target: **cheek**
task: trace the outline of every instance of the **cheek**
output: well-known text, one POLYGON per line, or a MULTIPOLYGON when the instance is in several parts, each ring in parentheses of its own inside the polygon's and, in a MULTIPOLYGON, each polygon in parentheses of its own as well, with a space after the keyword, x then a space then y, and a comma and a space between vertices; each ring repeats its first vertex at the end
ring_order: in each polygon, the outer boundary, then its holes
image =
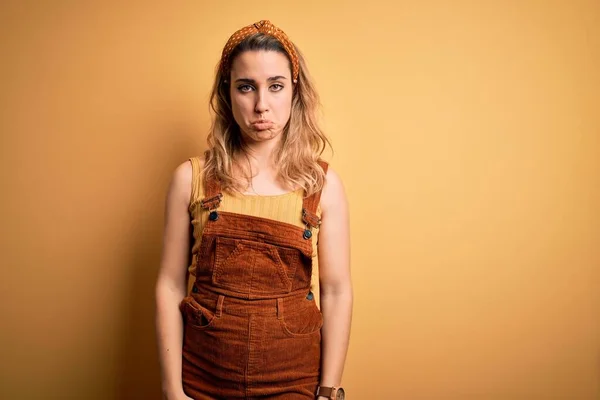
POLYGON ((285 98, 281 98, 277 103, 278 114, 283 118, 288 119, 291 113, 292 100, 291 96, 286 96, 285 98))
POLYGON ((231 103, 232 109, 234 116, 237 115, 241 115, 245 114, 249 111, 248 110, 252 108, 247 99, 241 96, 237 96, 233 93, 230 98, 231 98, 231 103))

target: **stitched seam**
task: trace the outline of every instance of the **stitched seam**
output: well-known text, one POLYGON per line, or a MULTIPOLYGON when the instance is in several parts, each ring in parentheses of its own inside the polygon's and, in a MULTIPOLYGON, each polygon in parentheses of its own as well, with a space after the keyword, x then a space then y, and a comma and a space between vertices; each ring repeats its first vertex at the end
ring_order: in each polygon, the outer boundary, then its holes
MULTIPOLYGON (((221 278, 224 265, 235 255, 236 255, 240 252, 242 247, 245 245, 239 241, 233 251, 223 260, 222 256, 219 254, 218 249, 220 241, 218 237, 216 238, 217 244, 215 250, 216 254, 215 255, 215 267, 213 273, 213 280, 215 283, 219 283, 219 279, 221 278)), ((227 284, 223 285, 227 287, 227 284)), ((225 244, 221 244, 222 246, 225 244)))
POLYGON ((232 239, 263 242, 276 246, 283 247, 287 247, 291 249, 300 251, 308 257, 312 257, 313 253, 312 238, 308 241, 301 238, 302 242, 299 241, 301 239, 295 239, 283 236, 267 235, 278 239, 265 241, 260 235, 264 236, 267 234, 257 233, 248 233, 248 232, 235 229, 221 227, 218 229, 209 229, 206 227, 203 232, 203 236, 205 235, 224 236, 232 239), (282 244, 285 244, 289 246, 283 246, 282 244))

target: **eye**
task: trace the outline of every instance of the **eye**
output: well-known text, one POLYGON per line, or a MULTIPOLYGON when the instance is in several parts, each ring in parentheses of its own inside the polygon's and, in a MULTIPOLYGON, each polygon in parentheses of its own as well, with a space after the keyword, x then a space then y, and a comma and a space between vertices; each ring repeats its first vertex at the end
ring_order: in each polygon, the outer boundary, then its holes
POLYGON ((283 89, 283 85, 276 83, 271 86, 272 89, 275 89, 272 91, 279 91, 283 89))
POLYGON ((252 90, 252 86, 250 85, 244 84, 246 85, 242 85, 238 86, 238 90, 243 93, 246 93, 252 90))

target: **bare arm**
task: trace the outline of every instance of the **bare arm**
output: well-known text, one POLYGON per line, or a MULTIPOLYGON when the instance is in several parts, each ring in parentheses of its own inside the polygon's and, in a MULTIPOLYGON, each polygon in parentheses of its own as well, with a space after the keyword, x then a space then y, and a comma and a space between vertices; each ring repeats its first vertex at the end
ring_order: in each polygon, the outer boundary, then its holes
POLYGON ((324 320, 322 331, 322 362, 321 385, 328 387, 340 385, 349 342, 353 297, 350 269, 350 247, 348 205, 343 185, 338 175, 330 168, 327 175, 327 182, 323 190, 321 201, 322 217, 322 223, 319 233, 318 248, 320 279, 320 302, 324 320))
POLYGON ((191 164, 187 161, 175 169, 166 199, 162 256, 155 290, 156 300, 156 327, 159 358, 161 369, 163 397, 167 399, 190 398, 184 395, 182 384, 182 348, 183 324, 179 304, 186 294, 186 284, 188 255, 190 242, 189 233, 190 217, 188 211, 191 192, 192 171, 191 164))

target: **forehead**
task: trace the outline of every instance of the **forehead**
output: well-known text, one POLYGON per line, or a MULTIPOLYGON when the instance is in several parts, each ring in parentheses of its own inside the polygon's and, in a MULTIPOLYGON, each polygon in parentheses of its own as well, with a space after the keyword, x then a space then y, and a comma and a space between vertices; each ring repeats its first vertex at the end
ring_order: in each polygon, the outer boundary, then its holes
POLYGON ((258 80, 265 80, 270 77, 279 75, 287 77, 289 79, 291 76, 290 63, 286 55, 276 51, 264 51, 247 51, 238 55, 233 62, 231 70, 232 80, 239 78, 248 78, 258 80))

